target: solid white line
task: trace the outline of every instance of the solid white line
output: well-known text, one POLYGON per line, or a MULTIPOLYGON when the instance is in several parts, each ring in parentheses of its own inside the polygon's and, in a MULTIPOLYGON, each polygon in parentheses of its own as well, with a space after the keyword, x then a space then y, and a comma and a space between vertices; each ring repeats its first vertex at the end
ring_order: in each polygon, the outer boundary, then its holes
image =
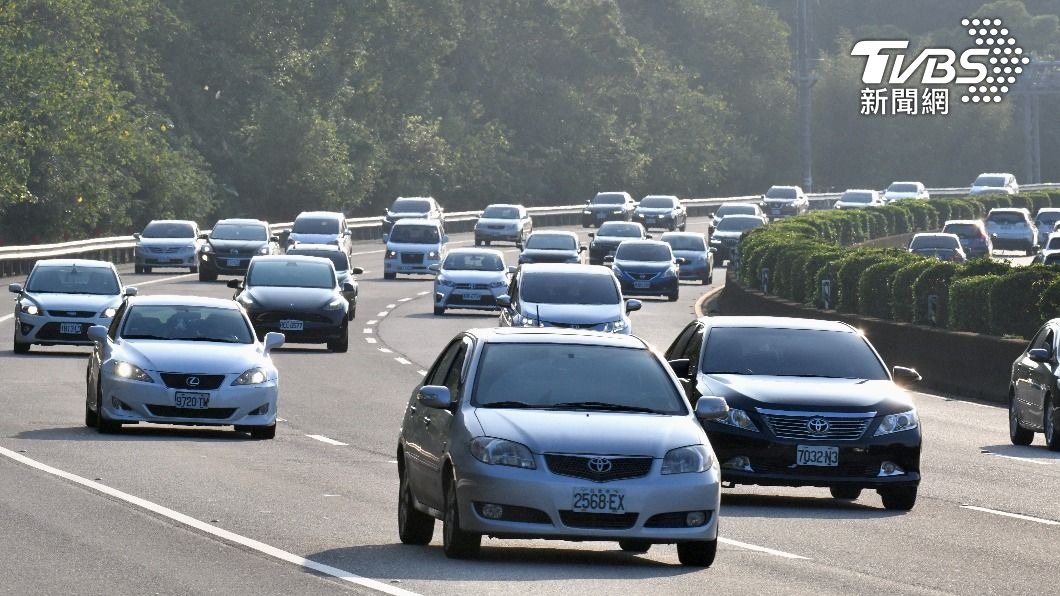
POLYGON ((194 274, 189 273, 189 274, 178 275, 164 278, 154 279, 138 283, 136 283, 134 287, 137 287, 166 282, 184 278, 193 276, 194 274))
POLYGON ((418 370, 417 372, 422 376, 426 376, 426 375, 428 371, 424 370, 418 370))
POLYGON ((344 570, 310 560, 269 545, 201 521, 163 506, 73 474, 36 461, 0 446, 0 454, 13 460, 51 475, 61 478, 119 500, 123 501, 202 532, 275 558, 351 583, 396 596, 417 596, 415 593, 360 576, 344 570))
POLYGON ((376 324, 379 321, 375 320, 369 320, 367 321, 366 321, 365 325, 371 326, 376 324))
POLYGON ((355 256, 362 255, 382 253, 387 249, 379 249, 377 250, 376 250, 356 252, 351 253, 351 256, 355 256))
POLYGON ((406 302, 412 300, 412 298, 406 297, 407 298, 402 298, 397 301, 400 303, 406 302))
POLYGON ((375 338, 369 337, 365 337, 367 338, 364 338, 366 342, 370 344, 374 344, 378 342, 377 341, 375 338))
POLYGON ((373 333, 373 332, 372 328, 364 328, 363 331, 364 334, 369 334, 373 333))
POLYGON ((1019 514, 1007 512, 969 505, 961 505, 962 508, 1008 517, 1039 523, 1046 525, 1060 526, 1060 522, 1052 520, 1045 519, 1019 514))
POLYGON ((426 295, 430 293, 430 291, 422 291, 417 293, 419 294, 417 295, 421 296, 426 295))
POLYGON ((379 351, 383 353, 393 353, 391 349, 385 348, 379 348, 379 351))
POLYGON ((348 444, 330 438, 322 435, 316 435, 310 434, 305 436, 324 443, 336 446, 347 446, 348 444))
POLYGON ((3 322, 13 318, 14 317, 14 313, 8 315, 0 316, 0 322, 3 322))
POLYGON ((808 558, 790 553, 738 541, 726 538, 721 537, 717 538, 719 542, 733 546, 784 558, 793 559, 808 559, 808 558))
POLYGON ((387 311, 382 311, 377 314, 377 317, 385 317, 390 313, 387 311))
POLYGON ((411 363, 410 361, 402 357, 396 357, 395 360, 401 364, 406 365, 410 365, 411 363))
POLYGON ((1042 465, 1051 465, 1051 463, 1037 460, 1014 456, 1004 455, 985 450, 981 450, 981 453, 993 456, 1031 464, 1042 465))
POLYGON ((389 304, 385 306, 388 309, 392 309, 396 307, 396 304, 389 304))

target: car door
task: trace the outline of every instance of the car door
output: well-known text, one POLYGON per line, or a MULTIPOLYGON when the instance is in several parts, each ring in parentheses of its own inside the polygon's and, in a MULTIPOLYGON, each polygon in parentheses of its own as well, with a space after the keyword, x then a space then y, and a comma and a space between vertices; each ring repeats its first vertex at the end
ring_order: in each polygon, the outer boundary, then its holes
POLYGON ((500 308, 499 321, 499 326, 504 327, 510 327, 514 326, 513 319, 519 308, 519 276, 518 274, 511 279, 508 290, 508 295, 510 299, 510 306, 500 308))
POLYGON ((1040 385, 1037 378, 1036 371, 1042 363, 1035 362, 1028 355, 1031 349, 1043 349, 1051 341, 1050 336, 1054 335, 1048 325, 1041 328, 1032 339, 1027 348, 1013 367, 1013 391, 1017 407, 1017 414, 1021 422, 1030 427, 1037 427, 1041 419, 1033 414, 1034 404, 1037 400, 1036 395, 1042 393, 1040 385))
MULTIPOLYGON (((427 494, 434 482, 430 478, 434 467, 429 450, 429 439, 424 417, 430 418, 431 409, 419 404, 417 397, 420 387, 416 387, 406 409, 405 418, 402 425, 402 438, 404 439, 406 472, 413 492, 422 503, 433 502, 440 497, 427 494)), ((458 339, 451 342, 440 354, 425 377, 422 385, 444 385, 450 367, 463 342, 458 339)))
MULTIPOLYGON (((426 464, 429 470, 424 494, 428 500, 426 504, 437 509, 443 509, 443 494, 444 480, 442 476, 443 466, 447 456, 454 419, 454 413, 459 406, 455 405, 450 408, 423 408, 422 418, 424 429, 424 440, 423 445, 427 458, 426 464)), ((471 343, 469 338, 465 337, 460 340, 442 383, 448 388, 454 404, 458 404, 465 385, 465 375, 467 355, 470 351, 471 343)))
MULTIPOLYGON (((667 360, 675 360, 685 358, 689 344, 693 337, 698 332, 702 335, 702 330, 701 326, 697 321, 693 321, 684 328, 667 350, 665 354, 667 360)), ((690 401, 692 401, 692 395, 689 389, 690 385, 694 388, 694 382, 695 376, 687 376, 679 379, 690 401)))
POLYGON ((1030 362, 1028 387, 1027 402, 1027 421, 1032 425, 1039 428, 1044 428, 1044 414, 1046 397, 1054 387, 1055 371, 1057 367, 1057 335, 1051 326, 1046 326, 1045 334, 1036 347, 1049 351, 1049 359, 1045 362, 1030 362))

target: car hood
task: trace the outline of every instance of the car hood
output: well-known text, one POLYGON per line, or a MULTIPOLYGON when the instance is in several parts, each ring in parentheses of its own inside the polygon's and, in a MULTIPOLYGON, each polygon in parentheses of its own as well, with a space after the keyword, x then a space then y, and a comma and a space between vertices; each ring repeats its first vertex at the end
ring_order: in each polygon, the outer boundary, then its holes
POLYGON ((735 239, 739 239, 744 233, 743 231, 715 231, 711 236, 712 239, 724 240, 726 239, 731 240, 735 239))
POLYGON ((484 271, 462 270, 443 270, 439 279, 447 279, 455 282, 464 283, 488 283, 498 281, 503 281, 507 283, 508 279, 505 271, 484 271))
POLYGON ((233 344, 214 342, 200 342, 161 340, 122 340, 110 359, 127 361, 149 371, 166 372, 178 372, 204 374, 239 374, 258 366, 266 366, 267 359, 263 358, 258 344, 233 344))
POLYGON ((438 253, 441 247, 440 243, 432 244, 418 244, 408 243, 388 242, 386 246, 388 250, 391 250, 399 252, 422 252, 426 253, 432 251, 438 253))
POLYGON ((648 414, 583 411, 528 410, 476 408, 474 412, 484 435, 513 441, 526 445, 533 453, 560 453, 664 457, 667 451, 683 446, 708 443, 700 426, 688 416, 669 416, 648 414))
POLYGON ((613 265, 625 272, 636 273, 658 273, 670 269, 672 265, 668 262, 650 262, 623 260, 616 260, 613 265))
POLYGON ((334 298, 336 294, 334 289, 312 288, 289 288, 262 286, 258 286, 245 289, 245 294, 250 296, 258 306, 254 309, 281 310, 313 310, 320 309, 334 298))
POLYGON ((227 252, 232 250, 243 251, 255 251, 268 244, 268 241, 252 240, 216 240, 212 239, 208 242, 216 252, 221 253, 227 252))
POLYGON ((882 415, 913 408, 912 401, 907 393, 888 380, 876 380, 786 377, 749 375, 699 374, 697 384, 702 395, 717 395, 730 401, 730 405, 743 409, 756 407, 797 410, 809 408, 842 411, 876 411, 882 415))
POLYGON ((141 237, 137 242, 137 246, 144 247, 180 247, 195 246, 197 243, 195 238, 145 238, 141 237))
POLYGON ((601 204, 601 205, 590 204, 585 207, 585 209, 593 212, 598 211, 607 211, 607 212, 624 210, 625 206, 623 204, 605 205, 601 204))
POLYGON ((477 220, 476 226, 477 224, 485 225, 501 225, 513 227, 517 226, 519 222, 518 220, 510 219, 482 218, 477 220))
POLYGON ((595 305, 567 304, 544 304, 523 302, 521 308, 523 317, 553 323, 583 325, 604 323, 620 320, 623 315, 624 307, 623 303, 595 305))
POLYGON ((326 234, 304 233, 298 233, 292 232, 289 236, 288 241, 291 242, 295 241, 304 243, 317 244, 328 244, 340 239, 339 234, 326 234))
POLYGON ((40 308, 46 310, 91 311, 98 313, 108 308, 117 308, 121 304, 123 299, 121 295, 68 294, 52 293, 36 293, 24 292, 21 297, 35 304, 40 308))
POLYGON ((606 236, 602 237, 598 236, 592 240, 591 245, 597 247, 615 247, 623 241, 641 239, 634 237, 622 237, 606 236))
POLYGON ((522 258, 537 259, 561 259, 565 260, 571 258, 577 258, 578 252, 572 249, 566 250, 528 249, 523 250, 521 254, 522 258))
POLYGON ((671 208, 655 208, 639 207, 635 209, 636 213, 647 215, 668 215, 672 213, 673 209, 671 208))

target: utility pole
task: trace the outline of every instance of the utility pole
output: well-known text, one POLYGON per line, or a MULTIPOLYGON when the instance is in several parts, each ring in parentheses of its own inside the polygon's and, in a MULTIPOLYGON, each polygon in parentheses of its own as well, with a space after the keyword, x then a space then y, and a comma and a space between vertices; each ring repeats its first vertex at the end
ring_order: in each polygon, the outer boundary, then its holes
MULTIPOLYGON (((1060 61, 1044 61, 1032 58, 1031 62, 1023 66, 1023 75, 1012 89, 1013 100, 1017 100, 1022 122, 1024 146, 1024 183, 1041 183, 1041 143, 1040 139, 1041 119, 1041 97, 1060 97, 1060 61)), ((1055 127, 1055 120, 1047 120, 1047 125, 1055 127)))
POLYGON ((812 180, 813 153, 812 138, 812 88, 817 80, 811 69, 816 55, 812 47, 812 26, 809 13, 808 0, 796 0, 796 48, 794 81, 796 86, 799 109, 799 131, 803 180, 802 187, 807 192, 812 192, 813 185, 812 180))

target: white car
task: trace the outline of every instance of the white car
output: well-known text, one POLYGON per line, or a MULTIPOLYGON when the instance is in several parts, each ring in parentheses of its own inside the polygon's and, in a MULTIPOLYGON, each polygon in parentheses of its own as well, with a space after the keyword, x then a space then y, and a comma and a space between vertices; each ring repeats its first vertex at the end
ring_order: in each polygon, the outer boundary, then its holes
POLYGON ((1015 176, 1009 173, 982 173, 973 182, 969 192, 970 195, 987 194, 1002 194, 1013 195, 1019 193, 1019 187, 1017 182, 1015 176))
POLYGON ((17 295, 15 303, 13 349, 15 353, 28 353, 33 344, 46 345, 91 345, 87 330, 94 325, 108 325, 126 297, 136 295, 136 287, 123 288, 115 267, 109 262, 90 260, 55 259, 38 261, 33 267, 25 284, 15 283, 9 285, 9 291, 17 295))
POLYGON ((986 218, 986 229, 995 250, 1023 250, 1028 257, 1037 252, 1039 240, 1038 228, 1034 225, 1029 212, 1026 208, 995 208, 990 210, 986 218))
POLYGON ((1052 208, 1046 207, 1038 210, 1037 214, 1035 215, 1034 222, 1039 232, 1039 238, 1047 238, 1053 232, 1060 221, 1060 208, 1052 208))
POLYGON ((1060 258, 1060 233, 1050 233, 1043 245, 1041 250, 1034 260, 1035 263, 1040 263, 1055 264, 1057 258, 1060 258))
POLYGON ((507 204, 490 204, 481 214, 474 226, 474 235, 475 247, 497 241, 513 242, 518 248, 522 249, 527 238, 533 231, 532 219, 525 207, 521 205, 507 204))
POLYGON ((256 439, 273 439, 276 431, 278 373, 269 352, 284 343, 284 334, 267 332, 262 343, 258 341, 246 313, 235 301, 185 296, 153 296, 129 299, 119 310, 110 327, 96 326, 89 328, 88 335, 94 344, 86 376, 85 424, 104 433, 117 432, 123 424, 146 422, 183 425, 235 426, 236 431, 248 432, 256 439))
POLYGON ((201 233, 197 223, 189 220, 152 220, 142 232, 132 234, 136 242, 134 249, 135 273, 151 273, 154 267, 188 267, 191 273, 198 272, 198 261, 197 254, 204 241, 199 237, 201 233))
POLYGON ((859 189, 847 189, 840 197, 833 206, 837 209, 853 209, 883 206, 885 203, 881 197, 879 192, 875 190, 859 189))
POLYGON ((510 274, 515 272, 515 267, 507 267, 501 252, 496 250, 476 248, 463 248, 450 251, 440 265, 432 265, 432 269, 438 272, 434 284, 434 315, 443 315, 447 309, 465 309, 498 310, 497 298, 506 294, 510 281, 510 274))
POLYGON ((911 199, 926 200, 930 199, 930 195, 922 182, 911 182, 895 181, 884 192, 882 197, 885 203, 903 199, 911 199))

